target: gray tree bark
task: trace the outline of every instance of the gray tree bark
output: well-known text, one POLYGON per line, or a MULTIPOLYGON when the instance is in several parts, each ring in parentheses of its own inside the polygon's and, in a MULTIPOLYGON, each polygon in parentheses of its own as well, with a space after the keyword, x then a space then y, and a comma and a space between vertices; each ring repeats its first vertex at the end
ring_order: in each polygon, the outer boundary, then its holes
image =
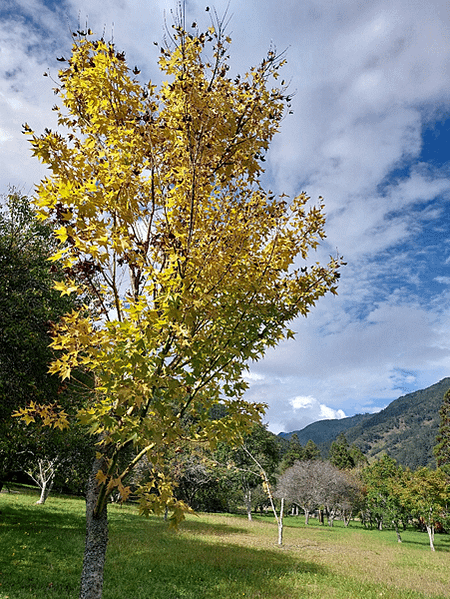
POLYGON ((102 469, 103 460, 96 458, 94 461, 92 472, 89 479, 86 500, 86 533, 85 548, 81 580, 80 599, 101 599, 102 595, 104 566, 105 562, 108 539, 107 508, 106 503, 100 513, 96 514, 95 511, 99 494, 99 487, 97 479, 95 477, 98 471, 102 469))

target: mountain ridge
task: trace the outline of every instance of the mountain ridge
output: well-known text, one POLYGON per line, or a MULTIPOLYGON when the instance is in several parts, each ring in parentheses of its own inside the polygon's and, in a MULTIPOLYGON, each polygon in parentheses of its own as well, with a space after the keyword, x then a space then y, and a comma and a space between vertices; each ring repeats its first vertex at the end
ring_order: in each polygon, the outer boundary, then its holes
POLYGON ((319 446, 323 457, 327 457, 330 445, 337 436, 343 432, 350 444, 354 443, 370 460, 386 454, 395 459, 402 465, 414 469, 421 466, 435 467, 433 449, 439 425, 439 412, 445 392, 450 388, 450 376, 426 388, 401 396, 390 403, 386 408, 374 414, 360 414, 342 419, 317 421, 308 425, 302 429, 288 433, 279 433, 280 437, 287 439, 296 432, 302 446, 310 439, 319 446))

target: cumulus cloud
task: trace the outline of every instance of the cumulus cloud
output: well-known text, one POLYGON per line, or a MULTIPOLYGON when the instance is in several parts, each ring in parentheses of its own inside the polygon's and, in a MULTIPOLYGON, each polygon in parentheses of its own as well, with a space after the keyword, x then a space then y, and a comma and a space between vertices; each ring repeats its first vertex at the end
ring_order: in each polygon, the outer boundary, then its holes
POLYGON ((334 409, 321 403, 315 398, 311 396, 296 396, 288 401, 293 409, 292 414, 284 424, 284 431, 300 430, 309 424, 318 420, 342 419, 346 417, 345 412, 341 409, 334 409))

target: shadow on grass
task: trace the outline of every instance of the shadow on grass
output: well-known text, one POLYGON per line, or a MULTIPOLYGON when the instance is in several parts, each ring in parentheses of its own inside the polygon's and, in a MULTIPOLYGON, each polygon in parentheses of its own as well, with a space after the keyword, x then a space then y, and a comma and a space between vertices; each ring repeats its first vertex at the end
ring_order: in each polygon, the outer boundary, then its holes
POLYGON ((57 507, 49 503, 44 505, 16 506, 12 505, 2 506, 0 514, 0 523, 3 533, 20 525, 22 530, 42 530, 47 529, 58 530, 82 528, 84 532, 86 519, 84 513, 77 514, 71 511, 61 510, 57 507))
MULTIPOLYGON (((221 541, 220 534, 238 534, 241 530, 231 526, 190 521, 183 525, 183 535, 173 534, 159 524, 149 524, 145 537, 141 536, 139 544, 135 544, 132 551, 123 552, 123 540, 119 531, 111 536, 106 569, 104 599, 120 599, 124 597, 162 599, 219 599, 235 597, 288 598, 290 594, 285 577, 294 574, 301 574, 310 577, 326 576, 328 570, 323 566, 297 558, 277 549, 250 547, 221 541), (210 540, 189 537, 189 531, 209 534, 210 540), (217 536, 217 541, 210 539, 217 536)), ((248 533, 248 529, 242 529, 242 533, 248 533)))
POLYGON ((247 534, 248 530, 245 528, 232 526, 224 523, 211 523, 194 520, 189 520, 182 523, 181 527, 183 531, 187 531, 199 534, 211 535, 212 534, 216 536, 234 534, 247 534))
MULTIPOLYGON (((286 599, 292 596, 287 576, 298 575, 317 580, 328 573, 325 567, 299 559, 281 550, 238 545, 240 534, 248 534, 248 529, 230 523, 189 520, 182 525, 182 534, 173 533, 163 521, 151 518, 147 521, 128 509, 112 508, 110 512, 110 539, 107 555, 103 599, 228 599, 232 597, 286 599)), ((82 509, 84 502, 79 505, 49 504, 44 506, 26 505, 1 505, 0 532, 2 539, 2 550, 0 554, 0 591, 15 599, 76 599, 78 594, 84 543, 85 521, 82 509)), ((306 590, 301 596, 309 599, 315 596, 306 590)))
POLYGON ((4 596, 16 599, 44 599, 51 597, 75 599, 78 595, 85 530, 85 519, 82 514, 83 501, 74 509, 74 502, 65 504, 60 500, 47 503, 43 506, 24 502, 22 498, 20 503, 16 505, 12 503, 1 503, 0 526, 1 549, 0 554, 0 598, 4 596))
MULTIPOLYGON (((422 533, 416 533, 416 538, 412 539, 408 539, 402 538, 402 544, 407 545, 418 546, 426 548, 431 551, 429 539, 428 534, 426 532, 422 533), (419 537, 419 534, 423 535, 419 537)), ((450 535, 440 534, 435 536, 434 543, 435 548, 436 552, 450 552, 450 535)))

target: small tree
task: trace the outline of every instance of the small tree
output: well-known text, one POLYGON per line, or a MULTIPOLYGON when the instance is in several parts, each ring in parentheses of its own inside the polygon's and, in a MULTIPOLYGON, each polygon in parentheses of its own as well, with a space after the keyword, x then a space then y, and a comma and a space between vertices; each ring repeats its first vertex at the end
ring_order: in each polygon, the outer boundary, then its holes
POLYGON ((435 551, 434 542, 435 526, 438 521, 446 518, 448 511, 448 506, 450 499, 450 495, 448 481, 443 471, 439 469, 433 470, 426 467, 422 467, 413 472, 407 470, 403 476, 403 484, 401 488, 401 499, 403 503, 411 512, 415 516, 424 523, 429 537, 430 547, 431 551, 435 551))
POLYGON ((322 497, 318 488, 317 481, 317 474, 319 466, 319 462, 313 461, 297 461, 282 474, 278 481, 277 488, 277 496, 282 497, 291 502, 297 505, 303 509, 305 516, 305 524, 308 525, 310 514, 320 505, 322 497))
POLYGON ((50 493, 54 483, 57 470, 59 464, 56 458, 52 459, 38 458, 35 464, 27 470, 27 474, 31 477, 41 490, 39 500, 35 503, 44 505, 50 493))
POLYGON ((243 445, 244 450, 257 467, 262 480, 263 489, 268 499, 277 524, 278 536, 277 538, 279 547, 283 544, 283 527, 284 505, 285 497, 281 494, 273 493, 271 484, 267 473, 256 457, 243 445), (275 503, 275 499, 278 495, 280 499, 280 509, 278 513, 275 503))
POLYGON ((299 461, 285 471, 279 479, 277 487, 277 495, 301 507, 305 514, 305 524, 308 525, 310 513, 321 506, 325 507, 328 519, 328 524, 332 527, 334 518, 338 515, 342 516, 347 526, 359 493, 358 486, 354 480, 329 462, 314 460, 310 461, 299 461))
POLYGON ((242 445, 237 447, 223 446, 220 453, 217 457, 223 464, 227 463, 233 469, 241 487, 248 519, 252 521, 253 496, 254 490, 261 486, 261 467, 270 483, 274 483, 274 475, 279 459, 279 447, 274 434, 268 431, 266 426, 257 423, 252 429, 249 434, 245 435, 242 445), (255 471, 255 464, 258 465, 255 471))
POLYGON ((71 58, 59 75, 60 83, 56 90, 64 109, 54 106, 65 133, 47 131, 38 137, 26 126, 35 153, 52 171, 37 188, 37 202, 41 216, 58 221, 57 235, 62 245, 53 258, 63 260, 71 279, 59 287, 63 294, 82 293, 89 289, 97 301, 66 315, 55 332, 53 347, 63 353, 50 368, 66 380, 78 366, 93 372, 96 390, 80 416, 98 438, 98 450, 88 492, 86 545, 80 598, 100 598, 107 541, 107 498, 118 489, 124 500, 130 492, 125 480, 144 455, 153 465, 153 478, 139 490, 141 513, 171 511, 178 521, 188 508, 174 499, 170 482, 158 466, 168 449, 188 437, 214 446, 218 440, 236 440, 261 416, 265 405, 244 400, 246 384, 242 377, 250 360, 258 360, 266 350, 292 334, 287 324, 299 315, 306 315, 313 304, 328 291, 335 292, 340 262, 332 259, 328 265, 308 264, 306 269, 296 265, 324 236, 323 205, 306 210, 307 196, 303 193, 289 202, 261 188, 262 162, 290 99, 285 88, 271 87, 270 78, 277 78, 284 60, 271 50, 261 64, 241 78, 228 76, 227 47, 230 41, 219 22, 204 34, 192 35, 176 25, 170 45, 161 49, 160 68, 166 79, 158 92, 154 84, 141 85, 126 64, 124 54, 102 39, 94 41, 83 35, 75 40, 71 58), (134 446, 133 458, 120 469, 121 455, 134 446), (211 417, 213 408, 220 403, 226 407, 223 418, 211 417), (83 282, 74 282, 77 272, 84 276, 83 282), (203 50, 210 44, 211 61, 203 50))
POLYGON ((366 487, 366 509, 369 511, 370 519, 376 521, 378 529, 382 529, 384 523, 393 526, 396 532, 398 542, 401 542, 401 536, 399 530, 399 522, 406 523, 407 515, 405 508, 402 501, 401 487, 403 475, 403 470, 401 466, 397 465, 396 461, 385 454, 379 460, 368 466, 363 470, 361 475, 366 487))

